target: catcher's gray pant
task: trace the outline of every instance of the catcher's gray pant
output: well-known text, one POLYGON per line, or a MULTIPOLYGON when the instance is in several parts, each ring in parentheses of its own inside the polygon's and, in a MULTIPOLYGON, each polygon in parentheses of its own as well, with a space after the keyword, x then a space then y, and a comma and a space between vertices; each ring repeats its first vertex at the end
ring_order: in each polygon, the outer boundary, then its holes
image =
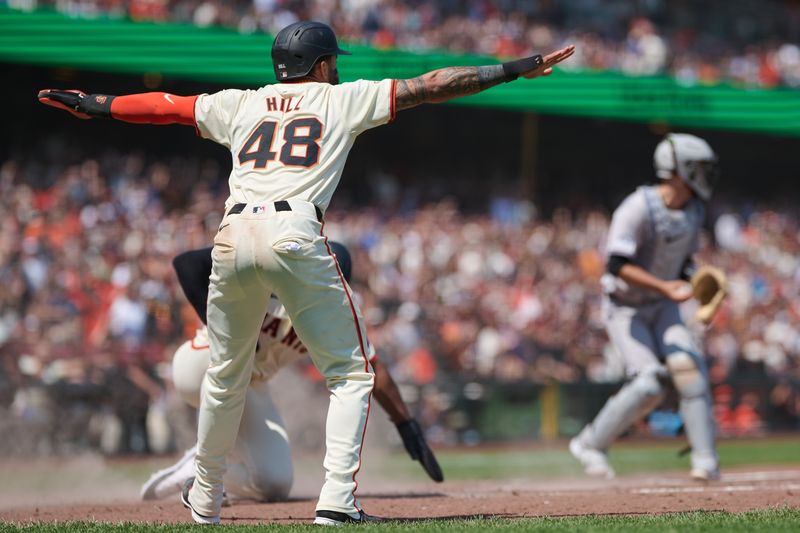
POLYGON ((613 344, 625 362, 628 373, 633 379, 606 403, 594 420, 578 436, 583 443, 595 449, 606 450, 617 437, 659 404, 665 395, 663 383, 669 378, 680 394, 680 410, 689 442, 692 448, 692 468, 712 471, 718 469, 718 459, 715 449, 715 429, 708 384, 708 375, 704 359, 697 348, 691 333, 681 320, 678 304, 667 300, 637 307, 620 306, 606 299, 604 303, 604 318, 608 334, 613 344))
POLYGON ((299 338, 308 349, 313 362, 324 377, 331 394, 326 430, 325 482, 316 508, 356 514, 360 508, 355 496, 356 481, 374 377, 366 355, 366 338, 360 313, 328 247, 314 206, 308 202, 289 200, 291 211, 277 211, 273 204, 247 204, 240 213, 226 215, 215 238, 207 314, 211 357, 211 363, 204 379, 198 426, 197 476, 189 498, 195 512, 210 516, 219 515, 222 501, 223 476, 226 469, 225 458, 236 440, 244 404, 245 392, 250 382, 256 343, 270 294, 276 294, 285 307, 299 338))

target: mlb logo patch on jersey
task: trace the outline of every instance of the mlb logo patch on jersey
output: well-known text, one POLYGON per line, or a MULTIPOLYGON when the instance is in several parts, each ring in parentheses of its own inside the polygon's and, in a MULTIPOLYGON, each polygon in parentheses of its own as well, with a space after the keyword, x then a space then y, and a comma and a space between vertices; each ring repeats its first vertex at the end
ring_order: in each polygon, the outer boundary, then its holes
POLYGON ((252 209, 253 214, 262 214, 266 212, 266 210, 264 206, 262 205, 258 205, 260 206, 254 206, 252 209))

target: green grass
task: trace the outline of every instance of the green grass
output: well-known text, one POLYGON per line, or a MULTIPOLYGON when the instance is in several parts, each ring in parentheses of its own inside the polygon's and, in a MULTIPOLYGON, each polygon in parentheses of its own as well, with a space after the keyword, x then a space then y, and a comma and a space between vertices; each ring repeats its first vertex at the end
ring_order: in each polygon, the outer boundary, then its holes
MULTIPOLYGON (((798 531, 800 527, 800 509, 775 509, 742 513, 708 512, 694 512, 639 516, 590 516, 554 518, 508 519, 497 518, 417 521, 357 526, 359 532, 454 532, 575 532, 676 532, 683 531, 712 532, 748 532, 752 531, 769 532, 798 531)), ((118 532, 123 533, 166 532, 197 532, 199 527, 189 524, 166 525, 134 524, 125 523, 116 525, 85 522, 17 526, 8 524, 0 524, 0 533, 37 531, 48 532, 80 532, 95 533, 118 532)), ((266 524, 260 525, 221 526, 227 530, 234 530, 238 532, 256 532, 271 531, 280 532, 319 531, 317 527, 307 524, 283 525, 266 524)))
MULTIPOLYGON (((566 444, 557 448, 506 449, 471 451, 439 451, 437 456, 448 480, 525 478, 536 479, 550 479, 582 476, 582 469, 566 449, 566 444)), ((689 456, 678 457, 678 452, 684 441, 672 440, 662 443, 622 443, 612 448, 609 455, 611 462, 618 474, 629 474, 689 470, 689 456)), ((773 439, 765 440, 748 440, 722 441, 719 445, 719 452, 723 469, 738 466, 758 466, 800 463, 800 449, 797 439, 773 439)), ((387 459, 385 467, 391 475, 402 477, 418 477, 419 473, 408 467, 407 458, 400 454, 387 459)))

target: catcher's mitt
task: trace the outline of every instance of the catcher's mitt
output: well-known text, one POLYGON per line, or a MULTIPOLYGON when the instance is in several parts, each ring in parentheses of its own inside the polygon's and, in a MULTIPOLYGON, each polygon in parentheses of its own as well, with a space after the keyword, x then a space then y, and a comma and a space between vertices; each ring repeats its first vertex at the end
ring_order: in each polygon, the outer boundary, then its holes
POLYGON ((699 268, 691 278, 691 282, 694 298, 698 300, 700 306, 697 311, 695 316, 697 320, 705 324, 709 324, 715 315, 727 293, 727 278, 723 271, 713 266, 706 265, 699 268))

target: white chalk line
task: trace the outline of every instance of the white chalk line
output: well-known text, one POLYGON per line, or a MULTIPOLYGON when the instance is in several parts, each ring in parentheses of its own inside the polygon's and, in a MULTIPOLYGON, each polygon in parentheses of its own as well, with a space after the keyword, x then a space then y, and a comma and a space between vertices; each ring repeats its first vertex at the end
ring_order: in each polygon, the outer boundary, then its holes
POLYGON ((630 492, 634 494, 669 494, 674 493, 735 492, 750 492, 767 490, 800 490, 800 483, 782 483, 782 484, 770 486, 760 485, 732 485, 718 486, 696 487, 663 487, 634 489, 630 492))
MULTIPOLYGON (((674 474, 659 478, 650 477, 636 481, 632 479, 619 478, 615 481, 622 482, 616 486, 612 480, 607 486, 615 490, 619 490, 632 494, 654 494, 729 493, 779 490, 800 491, 800 469, 786 470, 723 473, 720 481, 701 484, 686 477, 679 479, 674 474)), ((495 487, 477 487, 473 486, 442 492, 449 496, 481 499, 494 497, 498 491, 502 493, 510 493, 516 496, 546 493, 552 496, 568 496, 577 492, 603 490, 601 481, 586 477, 585 483, 578 486, 566 486, 556 484, 550 489, 538 484, 530 484, 530 480, 509 480, 506 487, 499 489, 495 487)))
POLYGON ((796 481, 800 476, 800 471, 794 470, 787 471, 764 471, 723 473, 721 481, 729 484, 723 485, 713 483, 708 485, 699 486, 645 487, 630 490, 635 494, 664 494, 687 493, 708 493, 721 492, 725 493, 762 491, 766 489, 771 490, 800 490, 800 483, 791 482, 774 485, 764 485, 763 482, 770 482, 791 480, 796 481), (763 484, 730 484, 738 482, 759 482, 763 484))
POLYGON ((773 471, 726 473, 723 473, 722 480, 731 482, 742 481, 771 481, 793 479, 800 478, 800 471, 794 470, 787 471, 773 471))

